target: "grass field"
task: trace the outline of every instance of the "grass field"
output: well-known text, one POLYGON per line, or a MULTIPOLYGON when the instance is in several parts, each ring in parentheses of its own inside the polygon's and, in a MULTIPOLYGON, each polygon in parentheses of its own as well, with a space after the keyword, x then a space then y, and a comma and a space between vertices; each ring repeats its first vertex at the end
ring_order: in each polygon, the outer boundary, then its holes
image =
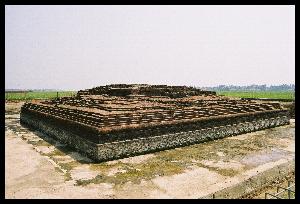
MULTIPOLYGON (((248 91, 217 91, 218 96, 219 95, 223 95, 231 97, 246 98, 262 98, 283 99, 294 99, 294 92, 290 92, 286 91, 285 92, 279 91, 256 91, 252 92, 248 91)), ((51 99, 57 97, 57 92, 50 92, 44 91, 46 92, 37 92, 17 93, 5 93, 5 100, 22 100, 41 99, 51 99)), ((62 92, 58 92, 58 96, 61 97, 68 96, 72 96, 76 94, 76 92, 74 91, 64 91, 62 92)))
MULTIPOLYGON (((11 93, 5 93, 5 100, 23 100, 40 99, 49 99, 56 98, 57 96, 57 92, 53 91, 53 92, 44 91, 46 92, 40 91, 42 92, 37 92, 11 93)), ((63 92, 58 92, 58 96, 60 97, 71 96, 75 95, 77 93, 74 91, 61 91, 63 92)))
POLYGON ((252 91, 254 92, 248 91, 217 91, 218 96, 219 95, 223 95, 231 97, 246 98, 263 98, 280 99, 294 99, 294 92, 284 91, 252 91))

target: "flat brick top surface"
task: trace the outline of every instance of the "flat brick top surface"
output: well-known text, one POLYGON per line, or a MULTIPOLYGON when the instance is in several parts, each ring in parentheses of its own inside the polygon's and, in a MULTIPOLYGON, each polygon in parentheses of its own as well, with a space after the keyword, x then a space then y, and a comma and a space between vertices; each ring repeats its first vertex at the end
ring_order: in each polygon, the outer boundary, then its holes
POLYGON ((104 130, 118 128, 126 128, 153 125, 158 125, 172 123, 177 124, 183 122, 215 117, 224 117, 236 115, 244 115, 265 112, 279 111, 283 109, 278 103, 260 103, 252 101, 233 99, 223 96, 219 96, 214 92, 201 90, 196 88, 184 86, 178 86, 135 84, 115 84, 113 85, 101 86, 90 89, 78 91, 77 95, 73 97, 65 97, 52 100, 26 103, 22 108, 80 123, 104 130))

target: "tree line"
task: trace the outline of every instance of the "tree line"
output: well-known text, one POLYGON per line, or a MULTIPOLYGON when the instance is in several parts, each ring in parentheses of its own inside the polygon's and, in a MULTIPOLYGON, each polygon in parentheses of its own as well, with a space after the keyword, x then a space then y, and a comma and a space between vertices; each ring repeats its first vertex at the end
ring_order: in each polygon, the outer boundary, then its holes
POLYGON ((295 85, 293 84, 272 85, 269 86, 265 85, 257 85, 253 84, 253 85, 242 86, 232 85, 222 85, 211 87, 202 87, 200 88, 206 90, 219 91, 295 91, 295 85))

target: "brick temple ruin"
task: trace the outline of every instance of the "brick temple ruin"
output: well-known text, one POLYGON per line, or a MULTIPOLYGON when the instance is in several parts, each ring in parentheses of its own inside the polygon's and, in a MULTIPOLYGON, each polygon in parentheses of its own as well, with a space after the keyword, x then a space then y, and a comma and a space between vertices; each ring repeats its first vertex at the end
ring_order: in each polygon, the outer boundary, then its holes
POLYGON ((210 140, 251 132, 268 128, 289 124, 289 117, 288 110, 281 107, 279 103, 257 102, 230 98, 219 96, 214 92, 183 86, 178 86, 135 84, 128 85, 124 84, 115 84, 79 91, 75 97, 65 97, 49 100, 26 103, 21 107, 21 123, 39 130, 62 141, 82 153, 97 161, 104 161, 188 145, 210 140))

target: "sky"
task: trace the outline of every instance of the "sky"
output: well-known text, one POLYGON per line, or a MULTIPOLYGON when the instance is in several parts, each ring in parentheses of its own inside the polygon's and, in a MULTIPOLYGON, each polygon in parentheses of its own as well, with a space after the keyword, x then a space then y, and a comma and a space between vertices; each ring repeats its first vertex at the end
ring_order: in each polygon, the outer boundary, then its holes
POLYGON ((5 89, 48 89, 75 90, 91 88, 97 86, 118 83, 138 83, 197 86, 216 86, 222 84, 235 85, 265 84, 270 85, 295 83, 295 6, 291 5, 231 6, 206 6, 202 5, 194 6, 111 6, 87 6, 82 5, 76 6, 51 6, 47 5, 39 6, 5 5, 5 89))

